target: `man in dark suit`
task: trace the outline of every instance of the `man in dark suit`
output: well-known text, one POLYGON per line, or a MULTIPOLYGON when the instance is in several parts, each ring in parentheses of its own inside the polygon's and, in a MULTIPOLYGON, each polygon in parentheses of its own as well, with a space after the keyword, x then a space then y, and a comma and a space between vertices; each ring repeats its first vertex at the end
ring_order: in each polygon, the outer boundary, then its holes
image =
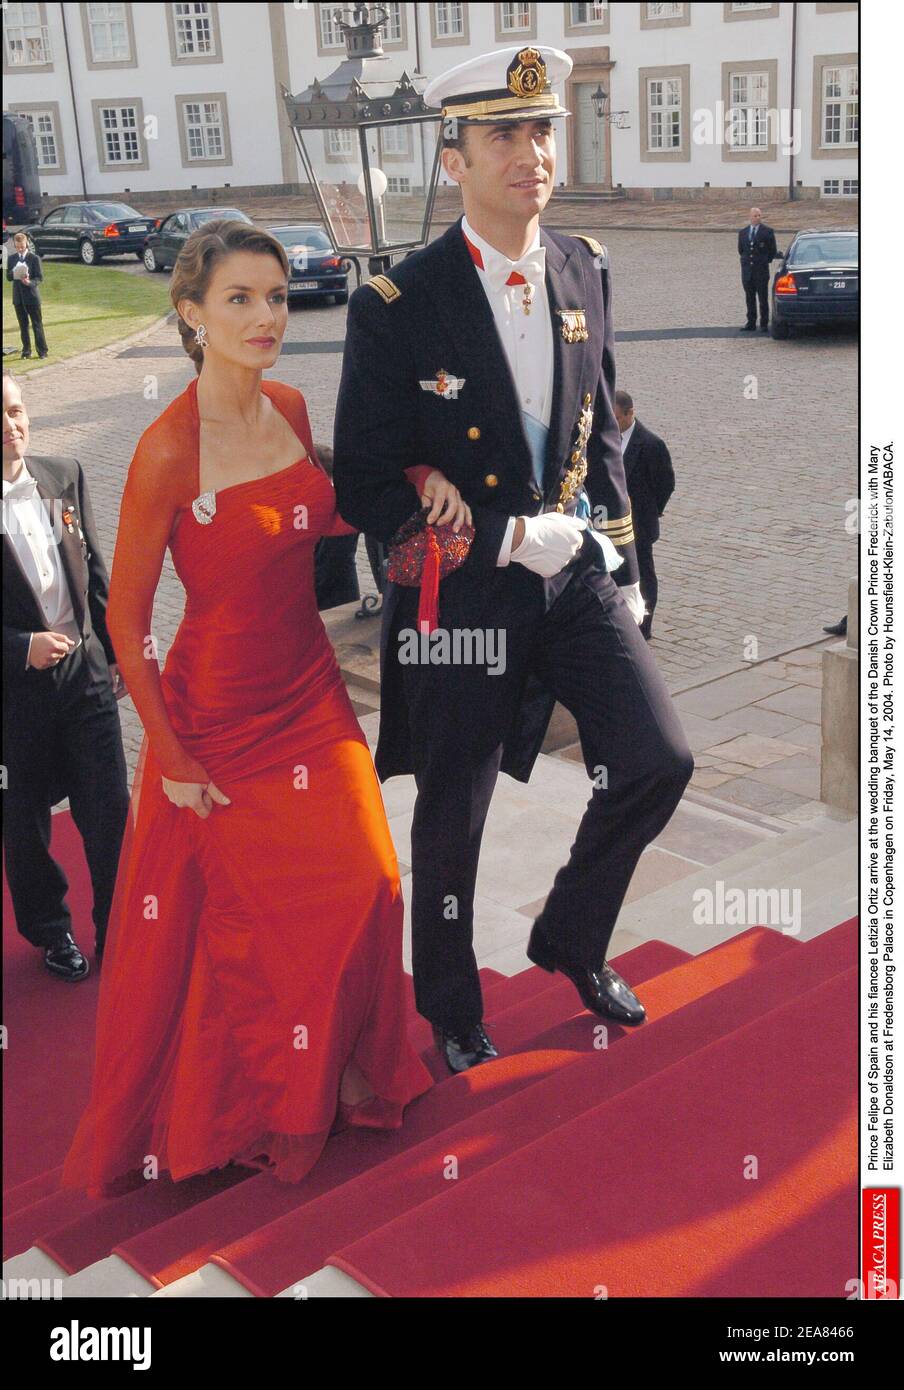
POLYGON ((105 621, 109 579, 98 544, 86 479, 77 459, 34 455, 29 452, 29 421, 17 380, 3 369, 3 761, 9 781, 4 792, 3 837, 7 874, 18 931, 43 954, 45 967, 58 978, 72 982, 86 977, 90 966, 73 937, 66 875, 50 854, 51 807, 68 794, 74 824, 81 834, 92 884, 96 957, 102 954, 129 803, 127 775, 115 692, 124 693, 105 621))
POLYGON ((746 295, 747 321, 740 331, 755 331, 758 299, 760 314, 760 329, 767 332, 769 315, 768 297, 770 262, 779 257, 774 232, 770 227, 763 223, 761 210, 755 207, 750 209, 750 223, 738 232, 738 252, 740 259, 742 284, 746 295))
POLYGON ((29 323, 33 326, 38 358, 44 358, 49 354, 43 326, 41 299, 38 285, 44 279, 40 259, 34 251, 29 250, 27 237, 24 232, 17 232, 14 237, 15 250, 8 256, 6 277, 12 284, 12 299, 20 330, 22 343, 21 358, 28 358, 32 356, 29 323), (16 267, 24 267, 26 273, 16 273, 16 267))
POLYGON ((675 487, 675 478, 670 454, 665 442, 636 419, 633 398, 624 390, 616 390, 613 409, 621 432, 621 445, 627 486, 631 504, 641 589, 647 612, 640 626, 641 633, 648 641, 651 636, 652 619, 658 596, 658 582, 654 566, 653 545, 660 536, 659 520, 675 487))
POLYGON ((529 959, 572 979, 586 1007, 626 1025, 646 1017, 641 1002, 604 956, 640 853, 669 821, 693 772, 693 758, 661 675, 637 627, 643 616, 630 508, 612 402, 615 374, 608 255, 595 240, 539 230, 539 215, 555 188, 554 116, 565 114, 551 88, 572 70, 567 54, 534 44, 477 57, 430 83, 424 99, 443 108, 445 171, 461 186, 466 215, 437 239, 357 290, 351 297, 335 428, 334 480, 340 512, 350 523, 388 543, 420 503, 403 469, 429 463, 453 483, 472 512, 475 535, 465 562, 440 582, 439 638, 473 642, 468 653, 410 658, 419 604, 418 588, 389 584, 383 605, 380 730, 375 759, 379 778, 413 772, 418 787, 412 826, 412 930, 415 1000, 451 1070, 462 1070, 497 1056, 483 1024, 482 997, 472 942, 474 894, 482 832, 499 770, 527 782, 557 699, 575 715, 592 792, 571 851, 530 933, 529 959))

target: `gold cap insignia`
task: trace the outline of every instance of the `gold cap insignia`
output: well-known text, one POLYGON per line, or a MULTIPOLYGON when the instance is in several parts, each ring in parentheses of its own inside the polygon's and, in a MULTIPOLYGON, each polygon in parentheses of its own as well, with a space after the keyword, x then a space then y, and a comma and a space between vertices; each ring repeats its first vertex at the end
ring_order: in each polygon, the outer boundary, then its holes
POLYGON ((547 85, 546 66, 537 50, 529 47, 518 53, 509 68, 507 85, 509 92, 522 99, 528 99, 539 95, 547 85))

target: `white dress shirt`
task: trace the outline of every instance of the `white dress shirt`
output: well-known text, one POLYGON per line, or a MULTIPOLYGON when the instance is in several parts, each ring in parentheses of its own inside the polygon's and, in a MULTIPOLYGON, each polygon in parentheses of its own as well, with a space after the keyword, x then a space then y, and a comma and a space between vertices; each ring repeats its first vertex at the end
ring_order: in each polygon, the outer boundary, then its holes
POLYGON ((636 418, 624 433, 621 434, 621 450, 623 458, 635 428, 636 422, 636 418))
MULTIPOLYGON (((34 478, 23 461, 20 473, 14 482, 3 480, 2 526, 12 544, 45 618, 47 629, 70 637, 76 647, 82 639, 74 613, 67 576, 62 566, 58 542, 54 537, 52 524, 34 478)), ((30 639, 26 663, 28 668, 31 645, 30 639)))
MULTIPOLYGON (((545 281, 535 285, 531 313, 525 314, 522 308, 524 287, 520 285, 507 286, 504 282, 517 264, 484 240, 463 216, 462 231, 481 254, 483 267, 476 267, 478 276, 486 294, 512 374, 521 408, 548 428, 551 418, 554 372, 554 359, 552 327, 545 281)), ((508 564, 516 518, 510 517, 497 560, 497 566, 508 564)), ((539 226, 524 256, 536 255, 545 263, 545 248, 540 244, 539 226)))

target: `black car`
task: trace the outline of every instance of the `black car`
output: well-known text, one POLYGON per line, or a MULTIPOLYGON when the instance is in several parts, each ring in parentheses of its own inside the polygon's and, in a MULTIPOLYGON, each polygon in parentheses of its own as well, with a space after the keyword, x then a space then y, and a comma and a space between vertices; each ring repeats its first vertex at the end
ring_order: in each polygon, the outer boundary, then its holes
POLYGON ((157 219, 158 226, 147 239, 142 258, 146 269, 151 272, 162 271, 173 265, 188 236, 206 222, 217 219, 238 220, 252 225, 252 219, 239 209, 232 207, 215 207, 211 208, 194 208, 177 210, 162 218, 157 219))
POLYGON ((295 224, 266 228, 285 247, 290 264, 289 297, 304 296, 331 296, 334 304, 345 304, 348 299, 348 262, 336 254, 324 230, 317 224, 295 224))
POLYGON ((817 325, 824 323, 856 323, 859 316, 859 233, 855 230, 805 230, 797 234, 781 261, 772 283, 770 332, 774 339, 788 338, 792 327, 817 325))
POLYGON ((38 254, 42 256, 47 254, 78 257, 87 265, 94 265, 109 255, 135 254, 141 260, 148 235, 156 229, 156 219, 145 216, 125 203, 103 200, 71 203, 51 209, 40 222, 24 228, 38 254))

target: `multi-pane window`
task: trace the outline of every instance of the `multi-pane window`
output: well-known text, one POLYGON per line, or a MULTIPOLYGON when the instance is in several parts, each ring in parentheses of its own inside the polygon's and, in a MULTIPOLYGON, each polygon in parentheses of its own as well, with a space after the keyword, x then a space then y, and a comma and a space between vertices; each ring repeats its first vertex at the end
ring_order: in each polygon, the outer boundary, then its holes
POLYGON ((437 3, 436 8, 436 37, 445 37, 462 36, 464 32, 463 3, 437 3))
POLYGON ((398 125, 392 125, 381 128, 381 144, 383 153, 402 156, 410 154, 409 139, 409 127, 398 125))
POLYGON ((51 50, 47 26, 40 23, 40 6, 36 3, 10 3, 4 6, 4 35, 8 65, 20 67, 45 64, 51 62, 51 50))
POLYGON ((340 158, 352 158, 354 151, 353 131, 349 129, 331 129, 326 131, 326 150, 328 155, 340 158))
POLYGON ((87 7, 88 27, 93 60, 98 62, 127 60, 131 58, 125 3, 89 3, 87 7))
POLYGON ((210 3, 202 3, 198 0, 198 3, 174 3, 173 8, 177 57, 201 57, 215 54, 215 47, 210 3))
POLYGON ((647 3, 647 19, 669 19, 682 18, 684 13, 684 3, 647 3))
POLYGON ((400 3, 388 3, 382 7, 387 11, 387 19, 383 27, 383 36, 385 42, 399 42, 402 38, 402 16, 400 3))
POLYGON ((766 150, 768 146, 768 117, 769 89, 768 74, 764 72, 730 73, 729 143, 732 148, 748 150, 766 150))
POLYGON ((677 150, 681 148, 681 82, 679 77, 648 79, 648 147, 650 151, 677 150))
POLYGON ((185 103, 183 108, 188 158, 192 160, 219 159, 223 157, 224 147, 221 103, 216 100, 199 102, 191 101, 185 103))
POLYGON ((772 3, 733 3, 731 6, 732 12, 742 12, 746 11, 772 9, 772 3))
POLYGON ((43 111, 31 111, 19 113, 29 121, 34 132, 37 155, 38 169, 51 170, 58 168, 60 164, 53 112, 49 110, 43 111))
POLYGON ((842 179, 834 178, 822 180, 822 188, 823 196, 833 196, 854 197, 859 196, 859 180, 848 178, 842 179))
POLYGON ((320 44, 322 48, 336 48, 345 46, 341 31, 334 17, 335 5, 323 3, 319 5, 320 44))
POLYGON ((606 19, 607 3, 570 3, 570 27, 601 23, 606 19))
POLYGON ((122 164, 140 162, 141 156, 139 133, 136 107, 129 105, 122 106, 104 106, 100 108, 100 121, 103 140, 105 163, 110 164, 122 164))
POLYGON ((859 74, 857 65, 827 67, 823 69, 823 115, 822 119, 823 145, 842 147, 857 146, 859 139, 859 74))
POLYGON ((530 28, 531 19, 529 3, 502 3, 501 8, 501 29, 506 32, 516 32, 526 30, 530 28))
POLYGON ((391 194, 410 194, 411 190, 411 184, 409 176, 387 176, 387 192, 391 194))

